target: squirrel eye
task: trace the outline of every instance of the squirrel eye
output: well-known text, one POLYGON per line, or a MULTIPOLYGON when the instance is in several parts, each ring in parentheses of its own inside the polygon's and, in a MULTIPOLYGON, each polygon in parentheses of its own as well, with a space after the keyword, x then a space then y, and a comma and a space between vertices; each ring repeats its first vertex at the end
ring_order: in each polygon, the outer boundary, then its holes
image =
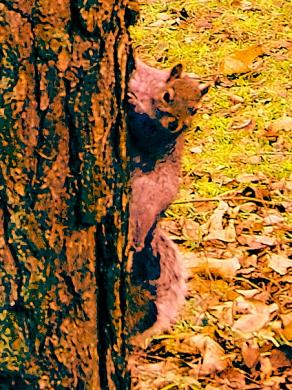
POLYGON ((173 131, 177 130, 178 124, 177 120, 174 121, 169 123, 168 126, 168 127, 171 132, 175 132, 173 131))
POLYGON ((188 107, 188 109, 187 109, 189 114, 192 116, 195 115, 196 111, 197 113, 197 108, 195 107, 188 107))
POLYGON ((167 103, 169 103, 171 99, 170 94, 169 92, 165 92, 163 96, 163 100, 167 103))

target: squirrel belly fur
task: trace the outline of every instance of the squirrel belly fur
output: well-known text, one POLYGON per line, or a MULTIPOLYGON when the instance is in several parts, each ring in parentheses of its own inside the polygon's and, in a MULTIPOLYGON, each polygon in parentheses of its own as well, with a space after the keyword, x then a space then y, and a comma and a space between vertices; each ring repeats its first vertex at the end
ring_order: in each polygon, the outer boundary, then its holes
POLYGON ((183 304, 187 293, 186 282, 186 274, 182 263, 181 256, 176 246, 160 228, 158 222, 160 217, 177 195, 179 183, 181 160, 183 150, 184 138, 183 132, 190 124, 192 117, 200 106, 201 97, 207 92, 209 86, 200 84, 197 80, 183 74, 181 64, 176 65, 170 70, 161 70, 151 67, 139 60, 135 60, 135 69, 129 82, 128 101, 129 105, 128 116, 130 167, 131 173, 130 184, 131 188, 129 228, 134 251, 131 278, 131 283, 137 296, 132 296, 134 312, 140 312, 132 326, 133 344, 137 344, 156 333, 166 330, 174 320, 183 304))

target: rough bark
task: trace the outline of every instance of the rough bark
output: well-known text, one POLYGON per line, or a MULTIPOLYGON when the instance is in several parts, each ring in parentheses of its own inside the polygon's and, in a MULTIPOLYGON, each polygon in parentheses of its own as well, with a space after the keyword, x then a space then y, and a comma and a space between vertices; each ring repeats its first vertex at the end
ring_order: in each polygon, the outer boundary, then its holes
POLYGON ((127 352, 124 341, 125 286, 124 281, 127 253, 127 191, 124 184, 127 180, 126 157, 126 137, 124 113, 125 86, 127 81, 127 59, 129 52, 129 39, 125 23, 125 15, 128 1, 42 0, 0 1, 0 203, 0 384, 8 388, 33 389, 128 389, 130 380, 126 366, 127 352))

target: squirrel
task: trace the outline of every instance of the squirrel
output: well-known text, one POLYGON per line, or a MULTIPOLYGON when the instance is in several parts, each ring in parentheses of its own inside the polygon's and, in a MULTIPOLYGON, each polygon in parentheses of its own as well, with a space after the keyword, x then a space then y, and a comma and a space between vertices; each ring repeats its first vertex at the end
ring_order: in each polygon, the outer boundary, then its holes
POLYGON ((184 302, 187 293, 186 282, 186 276, 179 251, 176 246, 159 227, 158 222, 163 213, 175 198, 178 192, 181 160, 184 140, 183 132, 190 124, 192 117, 200 106, 201 97, 208 91, 209 85, 203 84, 183 73, 183 68, 181 64, 176 65, 170 70, 161 70, 151 67, 140 60, 136 60, 134 71, 128 85, 128 115, 130 170, 131 175, 130 180, 131 194, 129 208, 129 226, 132 246, 134 251, 131 278, 131 287, 135 293, 131 298, 134 313, 138 313, 139 321, 132 315, 132 323, 133 344, 139 344, 147 338, 155 334, 168 329, 184 302))

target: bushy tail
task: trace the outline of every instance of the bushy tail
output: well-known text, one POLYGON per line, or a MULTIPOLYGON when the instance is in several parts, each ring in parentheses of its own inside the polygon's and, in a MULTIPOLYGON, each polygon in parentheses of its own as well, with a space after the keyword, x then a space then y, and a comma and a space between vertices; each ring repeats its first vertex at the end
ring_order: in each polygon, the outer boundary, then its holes
POLYGON ((139 345, 144 343, 145 339, 163 331, 167 330, 174 321, 185 300, 187 292, 186 281, 186 273, 184 269, 180 253, 175 245, 167 236, 164 232, 157 227, 151 237, 151 241, 143 250, 143 264, 140 258, 136 257, 137 263, 134 263, 133 272, 134 277, 140 273, 140 281, 136 280, 134 284, 142 283, 142 294, 144 290, 144 309, 146 312, 136 328, 137 334, 131 340, 132 344, 139 345), (143 282, 142 281, 142 275, 146 276, 143 282))

